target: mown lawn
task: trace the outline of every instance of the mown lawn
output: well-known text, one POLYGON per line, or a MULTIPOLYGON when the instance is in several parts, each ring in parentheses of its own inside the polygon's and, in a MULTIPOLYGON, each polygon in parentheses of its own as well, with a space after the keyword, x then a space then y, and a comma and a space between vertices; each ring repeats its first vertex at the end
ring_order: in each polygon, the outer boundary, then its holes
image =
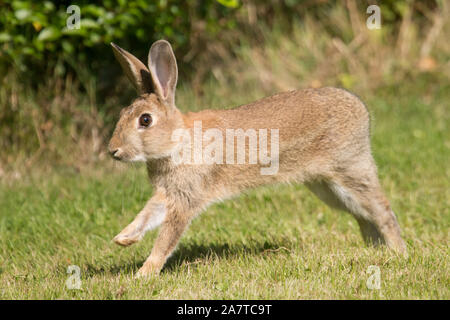
POLYGON ((56 168, 50 173, 31 172, 19 178, 0 181, 0 299, 277 299, 450 299, 449 265, 450 179, 449 89, 436 85, 427 90, 420 87, 406 91, 394 88, 364 98, 373 116, 373 147, 383 186, 399 219, 409 251, 409 259, 400 258, 388 251, 365 247, 355 221, 347 214, 329 209, 302 186, 274 186, 254 190, 242 196, 211 207, 194 221, 160 275, 150 280, 137 279, 133 276, 150 252, 157 231, 150 232, 142 242, 128 248, 121 248, 110 240, 130 222, 152 192, 143 167, 125 166, 106 161, 105 165, 78 171, 67 168, 56 168), (71 290, 66 287, 69 265, 79 266, 81 273, 81 290, 71 290), (369 289, 365 283, 371 275, 369 266, 380 267, 381 289, 369 289))

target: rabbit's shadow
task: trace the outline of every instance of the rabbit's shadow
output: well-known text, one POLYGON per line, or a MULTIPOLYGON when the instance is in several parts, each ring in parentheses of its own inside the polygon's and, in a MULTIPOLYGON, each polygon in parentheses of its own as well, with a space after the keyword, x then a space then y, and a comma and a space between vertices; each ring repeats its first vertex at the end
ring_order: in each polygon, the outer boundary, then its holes
MULTIPOLYGON (((173 255, 168 260, 161 272, 163 273, 172 272, 186 264, 199 264, 204 263, 211 258, 231 258, 240 256, 257 255, 275 253, 282 251, 290 251, 290 247, 292 246, 292 242, 282 239, 276 239, 278 240, 244 243, 236 243, 232 244, 226 243, 213 243, 203 244, 181 243, 173 255)), ((85 276, 90 277, 100 274, 135 274, 140 267, 144 263, 145 259, 138 259, 128 263, 120 265, 114 265, 108 268, 100 267, 100 268, 90 264, 86 266, 86 271, 85 276)))

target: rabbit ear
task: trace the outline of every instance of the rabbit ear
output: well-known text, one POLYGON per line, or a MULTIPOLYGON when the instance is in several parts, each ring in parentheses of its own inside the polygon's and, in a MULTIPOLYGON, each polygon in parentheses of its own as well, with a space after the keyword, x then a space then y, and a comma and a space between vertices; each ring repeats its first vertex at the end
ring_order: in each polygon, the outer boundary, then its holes
POLYGON ((111 43, 113 50, 114 54, 116 58, 120 64, 124 72, 131 82, 136 89, 139 94, 148 93, 152 92, 152 87, 151 76, 149 71, 145 65, 138 59, 134 56, 125 50, 113 43, 111 43))
POLYGON ((152 77, 155 90, 157 95, 169 106, 175 106, 175 90, 177 82, 178 73, 176 59, 172 49, 170 43, 164 40, 154 42, 150 49, 148 60, 149 69, 152 77))

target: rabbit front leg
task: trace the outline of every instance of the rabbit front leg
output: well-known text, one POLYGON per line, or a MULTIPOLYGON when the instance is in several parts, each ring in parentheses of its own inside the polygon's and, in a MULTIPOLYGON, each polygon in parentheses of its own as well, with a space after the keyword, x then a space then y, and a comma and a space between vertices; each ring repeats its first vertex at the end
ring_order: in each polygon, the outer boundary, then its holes
POLYGON ((157 189, 154 195, 147 203, 134 220, 116 236, 114 237, 113 242, 122 246, 128 246, 141 240, 147 231, 151 230, 159 226, 164 220, 166 213, 166 199, 164 190, 157 189))
POLYGON ((150 276, 154 274, 158 274, 164 265, 167 259, 171 254, 175 248, 183 233, 189 224, 193 216, 194 215, 187 212, 183 212, 169 209, 164 222, 161 227, 160 232, 155 242, 151 253, 143 265, 139 270, 137 276, 142 277, 150 276))

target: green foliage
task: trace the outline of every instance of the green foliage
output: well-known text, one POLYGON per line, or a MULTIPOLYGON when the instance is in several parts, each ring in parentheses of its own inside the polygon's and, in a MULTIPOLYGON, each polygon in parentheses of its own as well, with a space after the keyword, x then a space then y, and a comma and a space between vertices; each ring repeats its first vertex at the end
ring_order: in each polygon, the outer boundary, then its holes
MULTIPOLYGON (((4 74, 12 70, 20 74, 26 73, 26 79, 39 83, 43 75, 65 76, 69 73, 77 74, 77 68, 87 68, 95 75, 114 64, 114 59, 108 44, 113 40, 125 48, 130 48, 140 57, 146 56, 150 43, 158 39, 164 38, 172 42, 179 55, 195 52, 200 54, 208 51, 209 46, 197 40, 224 42, 218 35, 229 29, 233 29, 237 36, 244 32, 251 36, 253 32, 266 24, 271 24, 276 16, 288 29, 294 19, 312 16, 324 21, 324 26, 332 32, 335 27, 326 25, 327 10, 337 5, 341 5, 339 1, 329 1, 281 0, 263 1, 251 0, 244 3, 238 0, 156 0, 152 1, 140 0, 107 0, 99 4, 86 0, 76 1, 81 11, 80 29, 67 29, 67 22, 72 20, 73 11, 68 10, 73 3, 69 0, 54 2, 50 1, 6 0, 0 3, 0 50, 0 71, 4 74), (254 14, 258 20, 249 19, 254 14)), ((381 3, 383 21, 389 24, 398 22, 410 5, 411 1, 400 1, 388 0, 381 3)), ((112 79, 110 74, 100 75, 100 81, 107 81, 112 79)), ((365 11, 366 3, 359 3, 361 13, 365 11)), ((233 47, 233 43, 226 43, 225 47, 228 51, 233 47)), ((436 6, 435 1, 430 1, 427 6, 436 6)))
POLYGON ((55 68, 56 75, 65 75, 68 69, 88 65, 95 72, 102 66, 108 66, 113 60, 108 43, 114 41, 127 48, 132 48, 139 55, 144 56, 151 42, 157 39, 164 38, 172 42, 176 49, 183 49, 188 43, 193 24, 204 20, 207 25, 206 31, 212 34, 218 30, 218 20, 227 15, 229 11, 236 7, 238 1, 221 1, 222 5, 214 0, 207 0, 197 4, 197 1, 166 0, 151 1, 139 0, 128 1, 122 0, 106 0, 101 5, 85 0, 75 2, 80 9, 80 29, 69 29, 66 24, 72 21, 74 12, 68 9, 73 1, 61 1, 57 3, 46 1, 41 2, 26 0, 7 0, 0 5, 0 45, 2 53, 0 57, 0 68, 4 71, 12 66, 18 72, 33 71, 34 75, 41 75, 43 71, 55 68))

